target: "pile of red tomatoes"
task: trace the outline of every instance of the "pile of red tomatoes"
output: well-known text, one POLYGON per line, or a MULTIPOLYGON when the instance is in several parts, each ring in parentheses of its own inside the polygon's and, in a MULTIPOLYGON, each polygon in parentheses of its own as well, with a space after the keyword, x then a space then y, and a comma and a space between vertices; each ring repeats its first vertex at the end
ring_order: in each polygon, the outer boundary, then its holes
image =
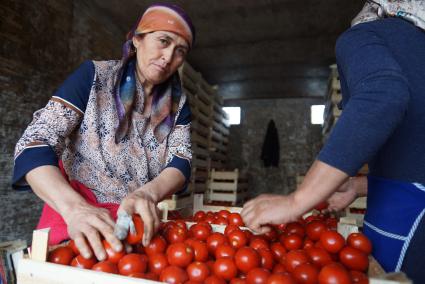
POLYGON ((369 262, 368 257, 372 249, 371 243, 362 233, 353 233, 346 240, 335 230, 337 219, 324 215, 310 216, 297 222, 270 227, 270 231, 263 235, 255 235, 245 228, 241 216, 237 213, 222 210, 216 213, 199 211, 191 218, 192 224, 188 225, 183 219, 163 223, 160 230, 147 247, 143 247, 140 242, 143 231, 143 224, 139 216, 134 217, 138 233, 127 238, 127 250, 117 253, 104 240, 104 245, 108 256, 107 260, 99 262, 95 259, 86 259, 81 256, 73 243, 56 249, 50 252, 48 261, 83 268, 170 283, 242 283, 255 284, 266 283, 270 284, 293 283, 369 283, 366 273, 369 262), (226 225, 223 233, 215 232, 211 224, 226 225))

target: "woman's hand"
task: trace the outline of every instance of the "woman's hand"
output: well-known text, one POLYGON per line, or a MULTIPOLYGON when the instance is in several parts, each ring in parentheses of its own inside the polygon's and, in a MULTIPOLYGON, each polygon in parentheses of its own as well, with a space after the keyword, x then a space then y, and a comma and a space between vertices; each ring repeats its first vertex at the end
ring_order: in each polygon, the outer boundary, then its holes
POLYGON ((268 224, 277 224, 286 223, 297 220, 298 217, 302 214, 296 206, 292 194, 287 196, 268 194, 263 194, 249 201, 244 206, 241 215, 247 227, 259 233, 266 233, 269 229, 268 224))
POLYGON ((73 239, 80 252, 85 258, 89 258, 92 254, 91 249, 98 260, 104 260, 107 256, 101 241, 101 236, 103 236, 111 245, 116 252, 120 251, 124 248, 121 243, 113 233, 113 229, 115 224, 107 209, 95 207, 87 203, 76 204, 69 212, 64 212, 63 217, 68 227, 68 233, 71 239, 73 239))
POLYGON ((340 186, 336 192, 332 194, 328 200, 329 205, 326 211, 332 212, 339 211, 344 209, 348 206, 358 197, 367 195, 367 178, 363 176, 359 177, 355 177, 348 179, 345 183, 340 186))
POLYGON ((159 229, 160 223, 159 211, 157 207, 158 199, 156 194, 153 193, 158 192, 157 185, 155 181, 151 181, 140 188, 131 193, 126 197, 122 201, 117 213, 119 215, 124 214, 124 212, 130 216, 135 213, 140 215, 143 220, 144 224, 144 233, 142 242, 144 246, 148 245, 155 232, 159 229))

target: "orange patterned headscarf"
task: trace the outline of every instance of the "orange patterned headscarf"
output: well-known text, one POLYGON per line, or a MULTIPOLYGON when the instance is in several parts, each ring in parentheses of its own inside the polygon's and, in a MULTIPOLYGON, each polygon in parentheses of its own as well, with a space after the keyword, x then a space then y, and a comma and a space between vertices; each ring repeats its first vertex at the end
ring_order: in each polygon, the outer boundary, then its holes
POLYGON ((194 39, 194 29, 190 19, 184 11, 179 7, 175 5, 165 4, 156 4, 149 7, 145 12, 139 22, 136 28, 134 33, 135 35, 153 32, 156 31, 167 31, 175 33, 182 37, 186 40, 190 47, 192 47, 194 39))
MULTIPOLYGON (((119 119, 115 136, 115 142, 118 143, 124 138, 128 131, 130 125, 132 108, 133 108, 136 91, 136 79, 135 75, 136 65, 135 52, 132 41, 132 38, 136 35, 158 31, 165 31, 174 32, 186 40, 191 49, 195 39, 195 29, 189 17, 183 9, 176 5, 163 3, 151 5, 137 22, 127 35, 127 39, 123 46, 122 51, 121 67, 115 84, 114 95, 117 110, 117 114, 119 119)), ((158 141, 162 142, 170 132, 174 122, 181 95, 181 82, 177 71, 169 80, 155 87, 152 105, 151 122, 154 134, 158 141)))

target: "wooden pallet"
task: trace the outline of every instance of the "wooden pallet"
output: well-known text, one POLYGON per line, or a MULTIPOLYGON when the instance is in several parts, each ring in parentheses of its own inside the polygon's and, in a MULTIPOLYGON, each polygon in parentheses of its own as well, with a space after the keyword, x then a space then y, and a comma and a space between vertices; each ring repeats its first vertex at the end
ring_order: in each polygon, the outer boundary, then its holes
POLYGON ((213 168, 210 175, 207 187, 208 187, 208 200, 213 201, 227 201, 233 204, 244 201, 246 196, 247 183, 241 183, 239 180, 239 172, 238 168, 233 171, 217 171, 213 168))

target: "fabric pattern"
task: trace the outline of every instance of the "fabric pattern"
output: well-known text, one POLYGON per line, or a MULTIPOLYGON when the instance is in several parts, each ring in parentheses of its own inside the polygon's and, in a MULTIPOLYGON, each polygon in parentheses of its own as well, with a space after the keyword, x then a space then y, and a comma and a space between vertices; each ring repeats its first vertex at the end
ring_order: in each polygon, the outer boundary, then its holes
POLYGON ((412 23, 416 26, 424 30, 425 30, 425 1, 421 0, 377 0, 375 1, 367 1, 361 12, 354 18, 352 22, 352 26, 358 24, 375 20, 386 17, 399 17, 404 19, 412 23))
MULTIPOLYGON (((159 175, 173 156, 185 159, 190 163, 192 155, 190 141, 190 123, 186 125, 177 125, 175 120, 169 136, 161 142, 156 139, 148 114, 143 115, 144 103, 142 93, 142 86, 137 82, 137 95, 132 112, 130 127, 127 133, 119 143, 115 144, 115 130, 119 120, 116 109, 113 93, 114 85, 120 65, 120 61, 93 61, 95 69, 94 80, 84 114, 64 100, 52 98, 46 107, 36 113, 33 122, 30 124, 16 147, 16 156, 36 142, 41 142, 52 147, 59 158, 63 162, 63 166, 70 179, 78 181, 93 190, 98 203, 119 203, 126 195, 159 175)), ((178 117, 186 101, 186 96, 182 94, 176 113, 178 117)))
POLYGON ((80 110, 63 100, 54 96, 47 104, 46 107, 34 113, 32 121, 18 142, 15 148, 15 160, 26 148, 33 147, 39 147, 52 146, 55 152, 59 157, 64 148, 66 139, 75 128, 82 121, 83 114, 80 110), (52 125, 56 125, 56 127, 49 127, 52 125))

